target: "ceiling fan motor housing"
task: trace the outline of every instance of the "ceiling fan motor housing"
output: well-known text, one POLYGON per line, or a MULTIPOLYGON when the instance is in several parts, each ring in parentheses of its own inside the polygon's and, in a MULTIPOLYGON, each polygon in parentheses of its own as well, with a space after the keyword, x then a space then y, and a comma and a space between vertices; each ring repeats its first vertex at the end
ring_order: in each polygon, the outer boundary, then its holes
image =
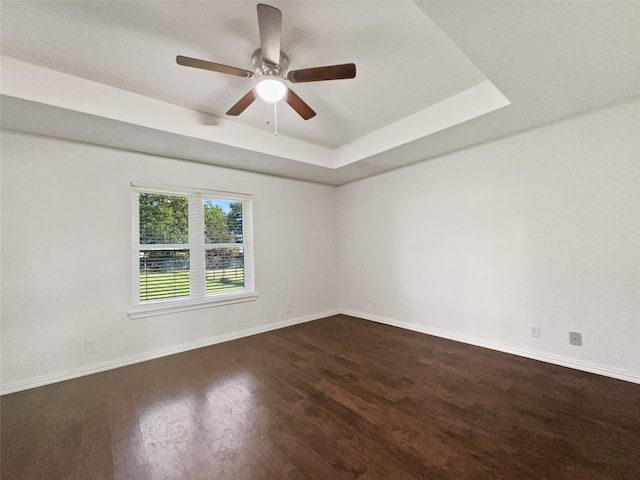
POLYGON ((266 61, 263 57, 261 48, 259 48, 252 54, 252 62, 255 67, 255 76, 258 78, 267 75, 275 76, 283 78, 286 78, 285 74, 289 65, 289 60, 287 56, 284 52, 280 51, 280 60, 278 65, 274 65, 266 61))

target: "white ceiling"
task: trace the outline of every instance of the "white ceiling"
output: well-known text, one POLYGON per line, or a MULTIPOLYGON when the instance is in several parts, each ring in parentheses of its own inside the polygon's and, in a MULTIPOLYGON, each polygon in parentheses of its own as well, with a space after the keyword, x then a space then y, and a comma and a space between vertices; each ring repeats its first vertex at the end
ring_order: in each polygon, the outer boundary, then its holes
POLYGON ((357 64, 356 79, 292 85, 294 89, 318 114, 305 122, 285 104, 278 105, 278 137, 266 122, 273 113, 258 100, 239 117, 225 117, 224 112, 255 85, 253 80, 175 65, 175 55, 184 55, 250 69, 252 53, 259 45, 255 2, 167 2, 163 1, 77 2, 5 2, 0 3, 2 62, 2 126, 12 129, 300 179, 338 185, 640 95, 640 2, 435 2, 383 1, 329 2, 320 1, 268 2, 283 11, 282 49, 290 57, 290 69, 350 62, 357 64))

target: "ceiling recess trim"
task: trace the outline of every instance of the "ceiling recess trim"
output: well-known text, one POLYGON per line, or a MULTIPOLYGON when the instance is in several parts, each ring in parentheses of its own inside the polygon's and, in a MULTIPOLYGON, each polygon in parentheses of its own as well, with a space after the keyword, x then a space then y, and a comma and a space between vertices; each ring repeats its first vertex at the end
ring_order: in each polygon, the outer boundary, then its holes
POLYGON ((282 158, 329 169, 338 169, 467 121, 508 105, 510 101, 489 81, 485 81, 410 116, 400 120, 345 145, 332 149, 280 135, 275 137, 271 132, 212 116, 124 90, 6 57, 1 58, 2 66, 2 76, 1 93, 7 96, 139 126, 282 158))

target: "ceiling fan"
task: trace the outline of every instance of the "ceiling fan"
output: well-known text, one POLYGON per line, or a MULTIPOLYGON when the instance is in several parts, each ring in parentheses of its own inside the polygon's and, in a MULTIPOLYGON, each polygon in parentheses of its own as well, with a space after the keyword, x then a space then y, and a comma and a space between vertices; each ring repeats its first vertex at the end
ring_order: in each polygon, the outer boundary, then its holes
POLYGON ((258 4, 257 9, 260 38, 260 48, 254 52, 251 60, 256 70, 252 71, 203 60, 177 55, 176 60, 179 65, 208 70, 248 78, 260 78, 255 88, 251 90, 226 112, 227 115, 238 116, 259 97, 269 103, 276 103, 283 99, 306 121, 317 114, 296 94, 284 84, 283 78, 292 83, 309 82, 355 78, 356 74, 356 65, 352 63, 318 67, 287 71, 289 60, 285 53, 280 50, 282 15, 280 9, 264 4, 258 4))

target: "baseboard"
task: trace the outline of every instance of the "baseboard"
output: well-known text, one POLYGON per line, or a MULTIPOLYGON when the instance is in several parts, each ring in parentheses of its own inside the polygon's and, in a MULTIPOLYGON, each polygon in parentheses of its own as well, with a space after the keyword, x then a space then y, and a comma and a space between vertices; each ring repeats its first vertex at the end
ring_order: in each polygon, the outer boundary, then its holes
POLYGON ((346 315, 418 332, 490 349, 565 367, 627 381, 640 384, 640 374, 630 371, 595 363, 578 360, 573 358, 526 349, 511 347, 491 342, 485 339, 471 336, 457 334, 457 333, 393 319, 367 313, 341 309, 340 313, 346 315))
POLYGON ((8 394, 92 374, 146 361, 192 350, 262 333, 320 319, 340 313, 337 309, 267 324, 252 328, 233 332, 156 350, 82 367, 54 373, 7 384, 3 384, 0 388, 0 395, 8 394))
POLYGON ((494 350, 565 367, 640 384, 640 374, 634 372, 538 351, 511 347, 491 342, 481 338, 457 334, 457 333, 361 312, 343 309, 336 309, 259 326, 169 347, 82 367, 1 385, 0 395, 4 395, 105 371, 125 366, 192 350, 262 333, 316 320, 338 314, 342 314, 384 324, 494 350))

